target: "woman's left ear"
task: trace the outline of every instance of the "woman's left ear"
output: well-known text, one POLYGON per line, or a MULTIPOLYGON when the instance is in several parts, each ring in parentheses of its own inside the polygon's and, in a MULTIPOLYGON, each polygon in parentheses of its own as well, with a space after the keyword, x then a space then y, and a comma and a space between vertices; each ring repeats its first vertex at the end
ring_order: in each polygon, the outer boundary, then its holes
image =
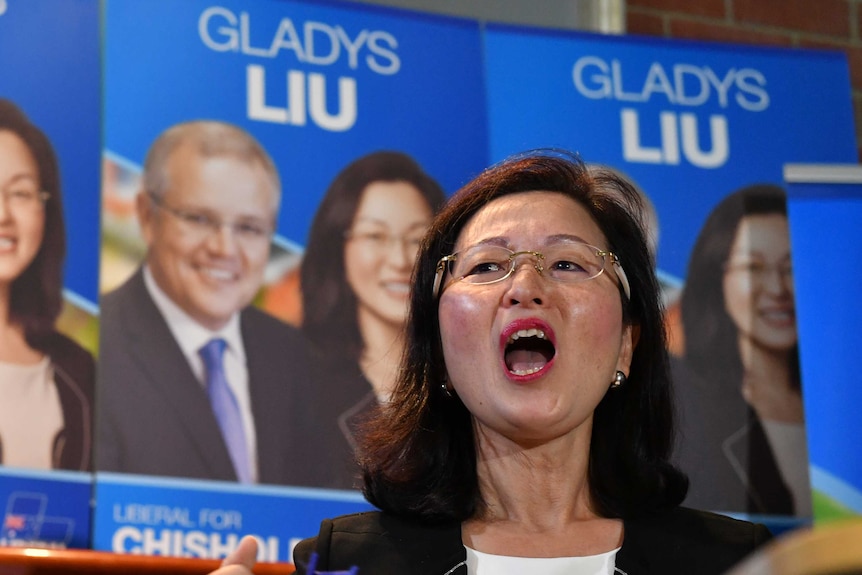
POLYGON ((622 372, 627 376, 630 372, 630 367, 634 350, 638 342, 640 331, 639 325, 630 324, 625 326, 622 335, 620 352, 618 357, 617 370, 622 372))

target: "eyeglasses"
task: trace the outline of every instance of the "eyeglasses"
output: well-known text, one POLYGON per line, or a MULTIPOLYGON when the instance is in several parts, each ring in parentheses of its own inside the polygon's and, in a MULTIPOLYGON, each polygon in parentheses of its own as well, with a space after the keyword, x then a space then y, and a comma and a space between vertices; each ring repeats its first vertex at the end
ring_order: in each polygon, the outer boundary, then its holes
POLYGON ((729 262, 724 266, 725 272, 743 272, 752 277, 755 282, 762 283, 770 273, 777 273, 780 280, 784 282, 792 282, 793 274, 792 262, 788 261, 784 261, 771 264, 760 261, 741 261, 739 262, 729 262))
POLYGON ((348 230, 345 234, 346 239, 364 243, 369 249, 380 252, 390 248, 392 245, 397 243, 402 249, 414 252, 418 251, 425 232, 424 228, 418 231, 409 232, 403 235, 398 235, 392 234, 387 231, 360 231, 348 230))
POLYGON ((201 239, 220 232, 223 227, 227 226, 231 231, 235 239, 244 245, 258 247, 269 242, 270 237, 273 232, 273 225, 256 219, 240 219, 236 221, 224 221, 218 216, 203 210, 184 209, 172 207, 166 204, 163 199, 152 193, 147 193, 155 205, 177 219, 187 232, 195 235, 201 239))
POLYGON ((25 187, 15 185, 0 190, 0 196, 10 208, 20 210, 34 209, 43 206, 51 196, 49 193, 39 190, 34 187, 25 187))
POLYGON ((614 254, 582 242, 570 242, 550 246, 544 252, 530 251, 514 251, 498 245, 479 244, 457 253, 443 257, 438 261, 433 288, 433 295, 436 300, 442 290, 440 286, 447 271, 453 278, 447 285, 459 281, 475 285, 489 284, 501 281, 509 277, 517 267, 515 262, 519 256, 529 256, 535 259, 534 267, 541 276, 563 283, 575 283, 593 279, 602 274, 608 262, 612 265, 627 299, 630 299, 630 285, 618 257, 614 254))

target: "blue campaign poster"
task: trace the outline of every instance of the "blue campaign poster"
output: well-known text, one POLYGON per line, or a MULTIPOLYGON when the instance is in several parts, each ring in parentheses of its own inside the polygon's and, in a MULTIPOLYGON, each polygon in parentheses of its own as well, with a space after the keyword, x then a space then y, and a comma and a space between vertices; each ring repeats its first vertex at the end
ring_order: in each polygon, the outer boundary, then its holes
POLYGON ((133 208, 145 154, 158 135, 177 123, 198 119, 214 119, 234 124, 250 132, 272 156, 280 175, 284 199, 278 218, 272 265, 260 305, 290 323, 298 323, 295 296, 270 297, 295 271, 321 198, 337 174, 358 157, 385 149, 409 155, 450 194, 487 164, 487 129, 479 28, 477 22, 336 2, 294 2, 281 0, 211 3, 198 0, 185 2, 110 0, 104 3, 105 42, 103 231, 100 294, 111 290, 136 270, 144 250, 133 208))
MULTIPOLYGON (((63 297, 62 310, 54 326, 65 349, 77 348, 74 362, 59 358, 55 345, 41 350, 51 361, 47 363, 63 399, 70 391, 77 399, 57 405, 66 424, 61 433, 66 444, 61 450, 38 427, 36 413, 27 415, 33 427, 23 431, 9 426, 5 411, 3 458, 0 468, 0 507, 3 511, 0 545, 88 548, 90 531, 92 411, 93 377, 91 353, 96 351, 98 332, 96 312, 98 271, 99 219, 100 92, 99 24, 98 3, 92 0, 3 0, 0 4, 0 86, 4 126, 20 126, 21 117, 44 135, 56 158, 59 175, 57 188, 43 201, 46 229, 41 237, 40 250, 31 263, 58 248, 52 230, 63 229, 54 217, 65 222, 65 258, 61 258, 63 286, 54 286, 63 297)), ((30 366, 4 364, 4 375, 30 366)), ((32 154, 39 138, 23 140, 32 154)), ((49 179, 52 168, 42 167, 38 178, 49 179)), ((15 250, 3 243, 4 260, 15 250)), ((4 180, 0 185, 5 195, 12 184, 4 180)), ((4 230, 11 220, 5 211, 4 230)), ((13 404, 4 397, 0 401, 6 406, 13 404)), ((3 380, 6 391, 13 382, 3 380)), ((18 127, 9 131, 19 137, 18 127)), ((4 168, 19 168, 5 162, 4 168)))
POLYGON ((788 164, 784 171, 788 192, 800 335, 800 351, 805 387, 805 398, 814 500, 814 518, 818 523, 862 515, 862 462, 857 455, 862 438, 862 426, 853 407, 862 402, 862 394, 852 380, 836 376, 836 366, 852 365, 862 341, 858 329, 862 316, 854 290, 862 260, 862 237, 858 224, 862 215, 862 168, 857 165, 811 164, 788 164))
POLYGON ((336 172, 361 154, 380 149, 401 150, 411 155, 451 193, 487 162, 487 142, 478 23, 328 2, 307 3, 271 0, 212 2, 196 0, 184 2, 109 0, 105 4, 105 151, 140 166, 150 144, 161 131, 178 122, 199 118, 215 118, 237 124, 253 133, 276 160, 290 209, 282 209, 277 230, 286 238, 302 245, 323 192, 336 172), (147 25, 158 22, 158 34, 147 25))
POLYGON ((811 520, 812 511, 804 416, 823 417, 820 412, 806 412, 800 390, 810 383, 799 377, 798 343, 812 326, 796 322, 789 234, 781 167, 788 162, 853 162, 857 155, 848 69, 844 56, 839 53, 744 47, 550 31, 490 25, 484 34, 491 160, 530 148, 559 147, 578 152, 586 162, 613 166, 643 191, 655 213, 644 218, 657 242, 657 270, 663 285, 672 369, 682 421, 677 458, 691 480, 687 504, 731 514, 762 518, 778 531, 811 520), (774 387, 761 374, 770 360, 782 366, 782 377, 773 373, 774 387), (695 268, 697 278, 687 292, 686 283, 695 268), (778 400, 763 400, 768 388, 778 400))
MULTIPOLYGON (((343 3, 264 0, 183 1, 106 0, 104 4, 104 165, 100 293, 104 296, 125 288, 148 248, 141 234, 135 206, 146 156, 156 138, 168 128, 191 120, 206 119, 235 124, 253 136, 268 151, 280 174, 282 194, 270 259, 255 305, 289 324, 299 325, 297 282, 313 220, 335 176, 358 158, 386 149, 411 157, 439 186, 439 202, 487 164, 488 151, 479 23, 343 3)), ((290 560, 288 540, 315 534, 321 518, 368 508, 358 491, 328 483, 300 489, 288 480, 262 478, 259 485, 239 486, 210 471, 187 471, 181 457, 164 466, 131 468, 98 461, 94 547, 124 552, 222 557, 242 533, 253 533, 272 543, 267 552, 270 559, 290 560)), ((267 378, 294 389, 277 394, 279 402, 291 392, 298 402, 305 402, 314 422, 301 430, 309 442, 327 433, 342 436, 339 420, 316 414, 341 401, 339 388, 312 404, 308 397, 314 386, 286 369, 267 378)), ((369 219, 372 231, 337 230, 326 240, 342 244, 355 236, 362 245, 407 253, 430 218, 430 208, 420 231, 387 231, 380 242, 382 220, 369 219)), ((193 420, 212 420, 210 409, 173 399, 136 433, 145 438, 150 425, 157 426, 161 445, 173 443, 171 432, 193 420)), ((402 259, 397 273, 380 282, 387 299, 405 302, 411 259, 402 259)), ((258 435, 259 461, 284 456, 264 453, 262 434, 289 434, 290 420, 285 412, 258 435)), ((189 399, 200 394, 201 382, 188 382, 187 365, 170 377, 172 390, 187 386, 189 399)), ((116 408, 122 399, 99 406, 101 414, 123 423, 122 409, 139 413, 142 402, 116 408)), ((364 378, 342 371, 326 381, 359 383, 366 401, 372 389, 364 378)), ((312 464, 296 452, 278 465, 299 469, 312 464)), ((195 440, 221 449, 218 427, 195 440)), ((107 338, 101 344, 102 360, 122 345, 118 338, 107 338)), ((260 371, 249 362, 249 387, 254 395, 260 371)), ((144 378, 140 364, 130 362, 124 376, 144 378)), ((177 350, 173 347, 155 356, 165 367, 177 350)), ((103 372, 99 385, 103 392, 116 383, 103 372)), ((323 448, 308 457, 324 460, 336 454, 323 448)), ((107 330, 109 312, 103 296, 103 331, 107 330)), ((301 297, 308 298, 318 286, 303 285, 301 297)), ((378 271, 371 263, 360 275, 371 277, 378 271)), ((156 399, 136 386, 147 405, 156 399)), ((155 337, 148 337, 144 346, 156 347, 155 337)), ((279 356, 291 355, 292 349, 279 349, 279 356)))
POLYGON ((489 104, 489 127, 492 160, 534 147, 561 147, 580 153, 587 162, 605 163, 623 170, 642 188, 656 206, 660 228, 659 270, 684 279, 689 250, 709 210, 732 190, 754 182, 781 182, 784 162, 854 161, 856 154, 848 70, 844 56, 839 53, 740 47, 585 34, 568 34, 490 26, 485 35, 489 104))
POLYGON ((0 20, 0 96, 18 104, 33 123, 44 131, 54 147, 60 165, 67 236, 67 252, 64 270, 65 287, 75 303, 92 313, 97 300, 98 259, 99 229, 100 86, 99 28, 98 3, 91 0, 4 0, 0 20))

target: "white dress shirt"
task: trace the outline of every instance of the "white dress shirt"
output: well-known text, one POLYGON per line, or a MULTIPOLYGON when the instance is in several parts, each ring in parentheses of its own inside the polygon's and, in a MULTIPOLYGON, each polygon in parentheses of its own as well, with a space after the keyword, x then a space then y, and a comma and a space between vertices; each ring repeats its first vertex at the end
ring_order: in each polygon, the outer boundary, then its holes
POLYGON ((144 266, 143 274, 145 286, 159 310, 202 387, 205 387, 205 370, 203 361, 199 355, 199 350, 213 338, 220 338, 225 340, 227 344, 224 355, 224 366, 229 386, 238 402, 249 455, 253 482, 258 482, 258 466, 256 444, 256 435, 251 407, 248 370, 240 329, 238 313, 234 313, 225 326, 214 332, 202 326, 172 301, 169 297, 157 284, 147 266, 144 266))

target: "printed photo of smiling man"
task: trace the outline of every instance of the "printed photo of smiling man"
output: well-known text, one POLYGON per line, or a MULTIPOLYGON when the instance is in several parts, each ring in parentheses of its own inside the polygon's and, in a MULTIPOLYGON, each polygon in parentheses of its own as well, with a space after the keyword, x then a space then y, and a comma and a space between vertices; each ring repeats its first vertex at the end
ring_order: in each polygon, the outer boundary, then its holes
POLYGON ((269 155, 251 135, 236 126, 218 121, 191 121, 172 126, 158 137, 147 153, 135 208, 147 254, 131 278, 101 298, 101 347, 99 356, 96 467, 102 471, 269 484, 316 485, 313 467, 288 464, 304 429, 302 387, 308 385, 308 360, 304 338, 294 328, 250 306, 263 281, 281 196, 279 173, 269 155))

